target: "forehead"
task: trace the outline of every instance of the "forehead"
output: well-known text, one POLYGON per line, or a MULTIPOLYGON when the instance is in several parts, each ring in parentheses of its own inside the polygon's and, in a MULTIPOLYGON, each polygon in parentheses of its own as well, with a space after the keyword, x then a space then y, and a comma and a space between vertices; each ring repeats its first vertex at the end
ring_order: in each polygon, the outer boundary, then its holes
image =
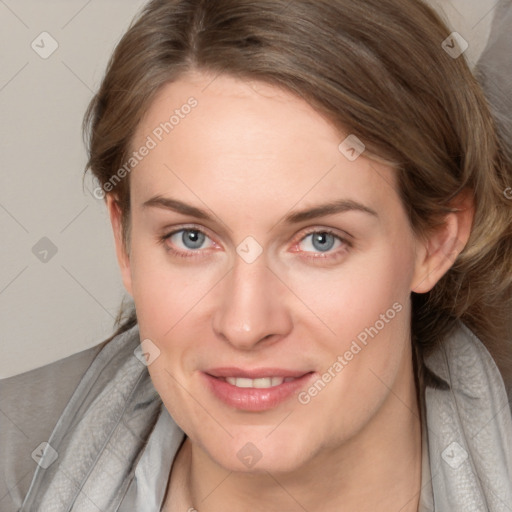
POLYGON ((137 130, 132 145, 135 150, 145 145, 150 138, 152 148, 131 173, 130 180, 133 196, 142 200, 153 194, 178 193, 192 199, 205 198, 216 204, 222 198, 231 200, 234 210, 267 206, 275 210, 277 204, 287 210, 300 200, 304 203, 343 198, 385 205, 395 187, 395 171, 361 156, 352 162, 339 150, 339 145, 349 134, 337 129, 305 101, 286 91, 262 82, 240 80, 226 75, 214 76, 195 73, 163 86, 152 102, 137 130))
POLYGON ((295 154, 299 156, 323 145, 330 150, 336 149, 340 136, 308 103, 288 92, 263 82, 239 80, 228 75, 213 76, 195 72, 186 75, 177 81, 164 85, 153 100, 137 130, 136 138, 142 143, 146 135, 164 129, 162 144, 170 148, 178 145, 188 150, 191 144, 199 157, 201 153, 238 155, 242 158, 267 157, 272 154, 278 156, 290 145, 295 145, 295 154), (187 104, 194 100, 198 104, 193 108, 188 109, 187 104), (172 127, 164 124, 171 121, 172 127))

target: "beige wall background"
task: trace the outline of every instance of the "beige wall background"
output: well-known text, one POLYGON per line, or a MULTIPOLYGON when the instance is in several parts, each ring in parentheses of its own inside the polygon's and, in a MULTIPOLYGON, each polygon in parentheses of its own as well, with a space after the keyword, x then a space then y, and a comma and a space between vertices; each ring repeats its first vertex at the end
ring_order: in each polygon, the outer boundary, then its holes
MULTIPOLYGON (((115 317, 124 292, 116 260, 110 226, 103 201, 92 196, 92 181, 87 179, 82 189, 82 175, 86 159, 81 134, 82 117, 88 103, 99 84, 110 54, 133 17, 147 1, 143 0, 0 0, 0 44, 1 50, 0 87, 0 231, 2 235, 0 263, 0 338, 1 342, 0 379, 39 367, 97 344, 111 334, 115 317)), ((453 30, 459 32, 469 45, 464 55, 472 65, 476 62, 489 36, 496 0, 431 0, 431 4, 441 11, 453 30)))

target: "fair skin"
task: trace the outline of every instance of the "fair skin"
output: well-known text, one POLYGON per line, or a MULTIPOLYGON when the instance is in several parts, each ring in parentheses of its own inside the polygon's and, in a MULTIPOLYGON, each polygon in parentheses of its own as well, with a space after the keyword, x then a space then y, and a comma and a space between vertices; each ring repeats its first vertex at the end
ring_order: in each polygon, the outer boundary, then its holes
POLYGON ((398 195, 395 169, 362 156, 350 162, 337 148, 345 137, 305 102, 268 84, 238 80, 224 75, 215 78, 196 72, 162 88, 134 136, 133 147, 138 149, 155 128, 193 95, 199 103, 131 172, 131 242, 129 251, 122 245, 120 215, 111 193, 107 199, 123 281, 136 304, 141 340, 150 339, 160 349, 160 356, 148 366, 150 376, 168 411, 188 437, 173 464, 164 510, 214 512, 225 510, 278 511, 417 511, 421 478, 421 425, 413 370, 409 328, 411 291, 423 293, 431 289, 452 264, 452 254, 468 240, 471 221, 468 209, 448 216, 446 224, 426 239, 415 236, 398 195), (363 331, 377 325, 377 333, 309 403, 300 403, 297 393, 268 410, 254 412, 226 405, 205 386, 204 372, 212 367, 281 368, 311 372, 304 392, 344 354, 363 331), (374 212, 352 209, 294 223, 284 221, 289 214, 340 199, 356 203, 374 212), (162 207, 142 205, 155 195, 176 199, 207 211, 211 219, 202 219, 162 207), (236 247, 250 235, 263 250, 251 264, 238 255, 236 247), (236 454, 250 441, 262 456, 254 466, 247 468, 236 454), (200 230, 206 236, 194 245, 194 233, 181 231, 159 244, 159 238, 184 228, 200 230), (375 323, 397 303, 401 308, 390 321, 375 323), (333 231, 314 244, 312 229, 316 232, 333 231), (192 257, 175 256, 170 249, 192 257))

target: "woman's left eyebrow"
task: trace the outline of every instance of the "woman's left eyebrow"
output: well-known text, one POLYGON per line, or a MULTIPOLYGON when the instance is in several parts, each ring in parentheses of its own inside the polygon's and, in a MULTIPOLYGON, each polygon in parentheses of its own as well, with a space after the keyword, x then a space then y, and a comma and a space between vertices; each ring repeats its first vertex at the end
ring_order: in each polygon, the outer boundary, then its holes
POLYGON ((307 209, 290 213, 284 219, 285 224, 292 224, 314 219, 319 217, 352 211, 357 211, 371 215, 377 218, 379 217, 377 212, 371 208, 363 204, 356 201, 344 199, 340 199, 327 203, 311 207, 307 209))

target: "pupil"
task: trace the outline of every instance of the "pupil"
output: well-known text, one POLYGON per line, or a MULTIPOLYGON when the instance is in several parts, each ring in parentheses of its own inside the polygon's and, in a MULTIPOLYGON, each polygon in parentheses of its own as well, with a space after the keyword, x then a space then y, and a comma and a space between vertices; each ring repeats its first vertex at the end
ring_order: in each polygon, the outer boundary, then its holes
POLYGON ((313 238, 313 244, 318 250, 323 251, 331 249, 334 244, 334 236, 328 233, 317 233, 313 238), (320 246, 318 248, 315 244, 320 242, 320 246), (328 238, 331 243, 329 243, 325 244, 328 238))
POLYGON ((188 248, 195 249, 199 248, 202 244, 204 240, 204 234, 203 234, 196 230, 185 230, 182 236, 183 242, 188 248))

